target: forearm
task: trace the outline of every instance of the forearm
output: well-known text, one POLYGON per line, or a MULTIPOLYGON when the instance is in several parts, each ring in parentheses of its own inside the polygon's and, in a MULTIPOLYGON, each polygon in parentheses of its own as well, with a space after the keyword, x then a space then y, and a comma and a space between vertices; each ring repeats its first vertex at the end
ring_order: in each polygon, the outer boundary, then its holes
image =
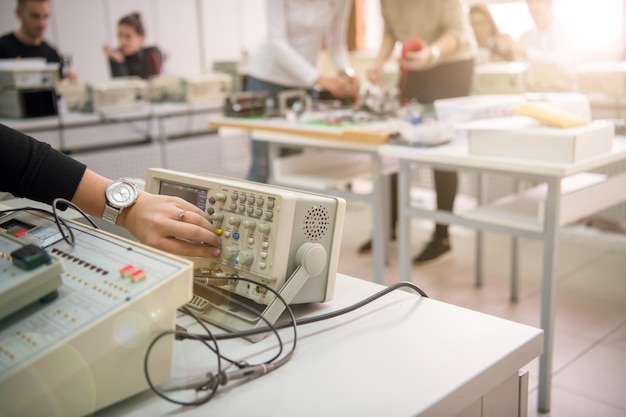
POLYGON ((458 48, 460 43, 458 37, 450 33, 446 33, 430 45, 431 49, 435 45, 440 51, 442 57, 453 52, 458 48))
POLYGON ((102 217, 105 204, 105 190, 111 181, 109 178, 104 177, 87 168, 77 188, 72 201, 75 204, 88 214, 97 217, 102 217))

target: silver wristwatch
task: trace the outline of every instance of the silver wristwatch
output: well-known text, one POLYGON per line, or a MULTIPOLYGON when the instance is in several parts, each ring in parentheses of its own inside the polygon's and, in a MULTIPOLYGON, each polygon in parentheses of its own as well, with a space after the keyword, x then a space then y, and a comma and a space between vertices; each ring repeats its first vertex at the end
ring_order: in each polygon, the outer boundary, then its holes
POLYGON ((138 193, 136 185, 125 179, 119 179, 109 184, 105 191, 106 202, 102 218, 108 222, 116 224, 118 217, 124 209, 131 206, 137 201, 138 193))

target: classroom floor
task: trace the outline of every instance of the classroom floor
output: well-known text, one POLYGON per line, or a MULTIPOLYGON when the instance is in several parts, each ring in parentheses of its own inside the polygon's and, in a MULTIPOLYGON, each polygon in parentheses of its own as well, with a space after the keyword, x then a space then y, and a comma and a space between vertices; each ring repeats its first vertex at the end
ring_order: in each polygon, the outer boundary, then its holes
MULTIPOLYGON (((623 392, 626 385, 626 234, 602 231, 582 225, 573 225, 562 229, 559 256, 551 412, 539 415, 537 408, 538 360, 532 362, 525 368, 530 371, 528 415, 560 417, 598 416, 609 417, 626 416, 626 397, 623 392)), ((474 231, 454 226, 450 229, 453 255, 439 264, 412 268, 411 281, 419 286, 432 298, 533 326, 539 327, 542 244, 533 240, 520 240, 520 286, 519 303, 509 303, 509 286, 510 238, 502 235, 485 234, 484 284, 482 288, 474 288, 474 231)), ((373 264, 371 255, 358 255, 357 248, 371 236, 371 214, 369 206, 361 203, 348 202, 339 266, 340 273, 368 280, 373 280, 373 264)), ((414 219, 412 223, 413 253, 417 253, 431 235, 432 223, 414 219)), ((397 281, 397 243, 393 242, 383 284, 387 285, 397 281)))

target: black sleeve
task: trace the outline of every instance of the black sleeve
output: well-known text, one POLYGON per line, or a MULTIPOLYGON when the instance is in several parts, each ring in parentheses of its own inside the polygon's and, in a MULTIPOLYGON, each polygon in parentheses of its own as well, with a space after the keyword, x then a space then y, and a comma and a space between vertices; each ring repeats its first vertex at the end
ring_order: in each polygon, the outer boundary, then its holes
POLYGON ((129 74, 128 70, 124 62, 117 62, 117 61, 110 58, 109 59, 109 63, 110 67, 111 77, 115 77, 128 76, 129 74))
POLYGON ((9 192, 17 197, 23 197, 49 204, 56 198, 72 199, 86 169, 85 165, 62 153, 55 150, 48 144, 37 140, 29 136, 0 124, 0 191, 9 192))

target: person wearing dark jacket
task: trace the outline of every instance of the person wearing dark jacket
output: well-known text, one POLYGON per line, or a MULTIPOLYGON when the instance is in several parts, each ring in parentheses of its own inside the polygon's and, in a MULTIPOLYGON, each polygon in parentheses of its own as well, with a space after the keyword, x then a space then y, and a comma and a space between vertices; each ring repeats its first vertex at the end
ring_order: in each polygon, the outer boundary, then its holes
POLYGON ((20 26, 16 31, 8 33, 0 37, 0 59, 25 58, 43 58, 49 63, 57 63, 60 65, 59 70, 59 78, 76 79, 76 74, 72 71, 65 67, 62 57, 54 47, 44 40, 44 35, 48 25, 51 7, 49 0, 18 0, 15 15, 20 22, 20 26))
POLYGON ((106 44, 103 49, 109 59, 110 69, 112 77, 130 76, 136 76, 146 79, 162 73, 162 55, 159 49, 155 46, 145 47, 143 46, 145 39, 145 30, 142 22, 141 17, 138 13, 133 13, 123 17, 118 21, 117 30, 117 34, 119 46, 115 49, 106 44))
MULTIPOLYGON (((106 201, 105 190, 112 184, 117 183, 89 169, 85 165, 54 149, 49 145, 8 127, 0 124, 0 191, 8 192, 17 197, 23 197, 44 203, 51 204, 57 197, 69 200, 88 214, 97 217, 104 217, 106 201)), ((136 198, 130 205, 120 211, 111 222, 125 228, 141 242, 159 249, 179 255, 191 256, 214 257, 219 256, 219 241, 206 214, 196 206, 178 197, 152 194, 138 190, 136 198)))

